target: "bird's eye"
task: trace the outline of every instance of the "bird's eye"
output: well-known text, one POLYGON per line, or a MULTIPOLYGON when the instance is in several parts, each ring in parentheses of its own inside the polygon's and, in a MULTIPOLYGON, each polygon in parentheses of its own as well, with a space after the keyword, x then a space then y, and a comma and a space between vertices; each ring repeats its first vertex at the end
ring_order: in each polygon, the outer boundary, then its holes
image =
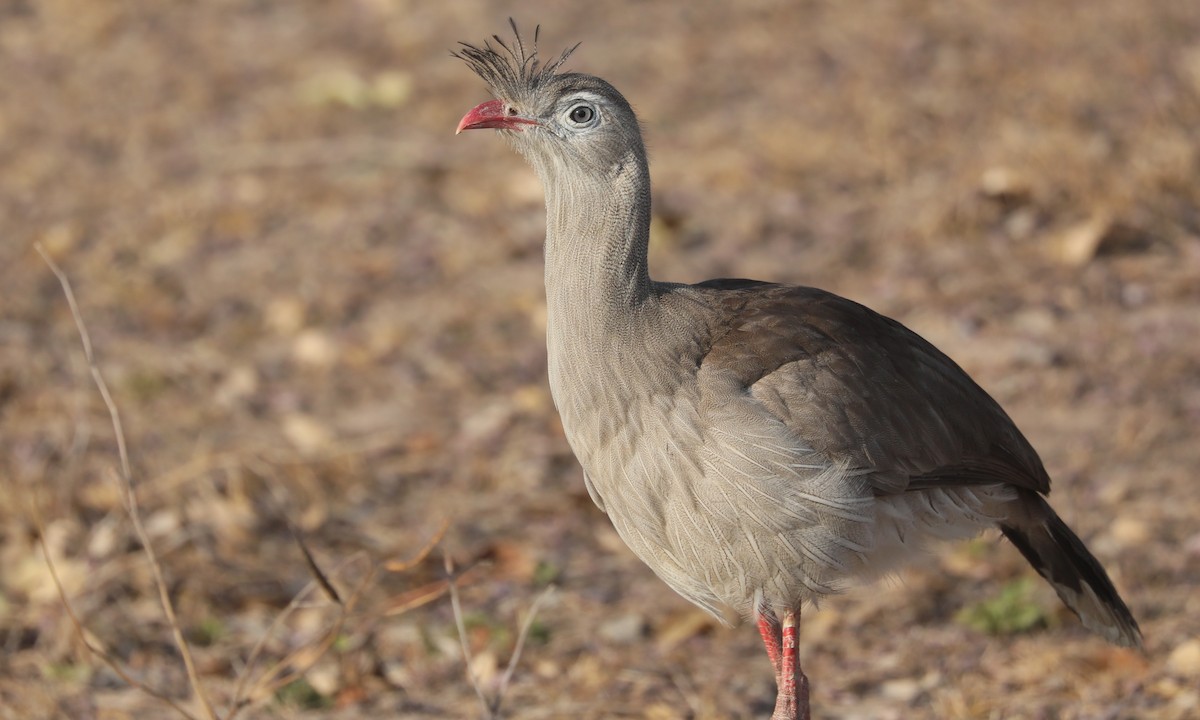
POLYGON ((568 117, 573 124, 580 125, 585 125, 591 123, 595 117, 595 112, 594 108, 586 104, 580 104, 571 108, 568 113, 568 117))

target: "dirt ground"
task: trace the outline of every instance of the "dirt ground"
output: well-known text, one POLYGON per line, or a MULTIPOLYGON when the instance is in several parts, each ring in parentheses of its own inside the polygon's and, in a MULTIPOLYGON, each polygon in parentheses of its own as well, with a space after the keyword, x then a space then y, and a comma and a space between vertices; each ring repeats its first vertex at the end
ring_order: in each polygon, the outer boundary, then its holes
POLYGON ((955 358, 1006 407, 1042 454, 1056 484, 1051 500, 1105 564, 1144 628, 1145 654, 1110 647, 1084 631, 1009 545, 992 536, 945 549, 896 579, 832 599, 804 617, 800 641, 818 718, 1200 718, 1200 3, 1175 0, 770 2, 422 3, 399 0, 224 0, 208 2, 13 0, 0 11, 0 718, 175 718, 169 706, 131 686, 84 646, 49 576, 37 526, 86 635, 134 679, 203 717, 161 607, 153 573, 124 508, 116 439, 59 284, 33 246, 38 242, 72 280, 102 374, 120 411, 142 518, 205 692, 223 719, 235 698, 251 698, 239 718, 471 718, 483 713, 465 668, 442 558, 466 568, 456 583, 477 686, 494 695, 524 619, 547 587, 502 705, 508 718, 767 718, 775 684, 753 629, 724 630, 670 592, 625 549, 588 497, 550 401, 545 374, 541 193, 533 174, 491 133, 452 134, 459 117, 488 95, 449 48, 505 30, 509 14, 529 30, 539 22, 546 53, 583 40, 569 67, 605 76, 629 97, 647 128, 656 189, 651 272, 671 281, 737 275, 822 286, 904 321, 955 358), (287 606, 314 578, 291 527, 342 598, 342 607, 318 590, 287 606), (269 670, 307 669, 283 686, 269 670))

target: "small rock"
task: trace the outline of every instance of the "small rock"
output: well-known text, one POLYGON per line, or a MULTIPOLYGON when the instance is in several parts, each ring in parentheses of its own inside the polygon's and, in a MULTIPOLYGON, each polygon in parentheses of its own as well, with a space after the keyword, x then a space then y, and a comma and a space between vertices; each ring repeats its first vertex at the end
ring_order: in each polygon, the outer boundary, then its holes
POLYGON ((124 534, 115 519, 117 517, 109 514, 96 523, 88 541, 87 551, 90 558, 96 560, 108 558, 117 550, 118 543, 125 540, 124 534))
POLYGON ((1027 199, 1030 194, 1030 185, 1028 181, 1010 168, 995 166, 985 171, 980 178, 980 190, 985 196, 995 198, 1007 198, 1017 200, 1027 199))
POLYGON ((302 364, 317 367, 327 367, 335 363, 339 355, 337 344, 327 333, 317 329, 307 329, 300 333, 296 338, 293 345, 293 356, 302 364))
POLYGON ((1013 315, 1010 322, 1011 325, 1022 332, 1037 336, 1051 335, 1059 325, 1053 313, 1044 307, 1036 306, 1018 312, 1013 315))
POLYGON ((1200 639, 1190 639, 1175 647, 1167 659, 1166 664, 1167 669, 1176 674, 1187 677, 1195 677, 1200 676, 1200 639))
POLYGON ((1019 240, 1023 240, 1030 237, 1038 227, 1038 215, 1033 209, 1026 207, 1010 213, 1004 222, 1004 227, 1009 237, 1019 240))
POLYGON ((145 519, 143 524, 147 535, 151 538, 161 538, 170 536, 181 528, 181 519, 178 513, 172 510, 163 509, 155 512, 145 519))
POLYGON ((285 417, 282 425, 283 433, 292 444, 303 454, 312 454, 322 451, 329 447, 332 441, 332 436, 328 429, 314 418, 297 413, 285 417))
POLYGON ((304 325, 307 312, 304 304, 300 299, 289 297, 280 297, 272 300, 266 307, 264 320, 267 326, 272 330, 281 334, 289 335, 295 333, 304 325))
POLYGON ((390 685, 395 688, 403 689, 413 684, 413 679, 412 674, 409 669, 404 663, 394 660, 383 660, 380 667, 380 673, 385 681, 390 685))
POLYGON ((1113 225, 1112 218, 1106 214, 1100 213, 1065 230, 1057 239, 1057 246, 1059 257, 1064 263, 1074 266, 1080 266, 1089 262, 1094 258, 1104 239, 1111 232, 1113 225))
POLYGON ((461 426, 460 437, 461 441, 465 447, 480 447, 496 441, 510 425, 516 413, 516 409, 509 398, 501 398, 482 406, 465 418, 461 426))
POLYGON ((471 675, 481 686, 488 687, 493 685, 498 674, 499 664, 496 654, 491 649, 486 649, 473 656, 469 664, 471 675))
POLYGON ((230 369, 217 386, 214 395, 214 400, 217 404, 227 407, 234 405, 240 401, 253 395, 259 389, 259 378, 256 369, 250 365, 237 365, 230 369))
MULTIPOLYGON (((716 626, 716 620, 709 614, 698 609, 690 608, 680 613, 675 613, 656 629, 656 644, 660 653, 667 654, 680 644, 716 626)), ((736 618, 729 618, 730 622, 734 622, 736 618)))
POLYGON ((644 615, 634 613, 621 616, 603 623, 598 628, 599 635, 604 639, 614 644, 631 644, 640 640, 644 637, 647 624, 644 615))
POLYGON ((557 662, 546 659, 541 659, 534 663, 534 674, 539 678, 545 680, 552 680, 561 676, 563 671, 562 666, 557 662))
POLYGON ((1146 522, 1138 518, 1127 516, 1123 516, 1113 521, 1109 530, 1109 536, 1121 547, 1131 547, 1143 544, 1151 538, 1151 531, 1146 522))
POLYGON ((916 699, 922 691, 921 685, 917 680, 910 678, 901 678, 886 681, 880 686, 880 691, 883 696, 894 701, 905 703, 910 703, 916 699))
POLYGON ((328 660, 322 660, 306 671, 305 678, 313 689, 321 696, 328 697, 335 695, 341 686, 341 681, 339 669, 336 663, 328 660))

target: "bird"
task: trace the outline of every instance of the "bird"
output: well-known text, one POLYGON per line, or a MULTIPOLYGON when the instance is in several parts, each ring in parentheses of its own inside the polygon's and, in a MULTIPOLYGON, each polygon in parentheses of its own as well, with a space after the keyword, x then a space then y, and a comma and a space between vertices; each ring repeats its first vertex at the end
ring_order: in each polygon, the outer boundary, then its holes
POLYGON ((494 97, 465 113, 455 130, 495 129, 527 161, 543 185, 546 209, 545 268, 547 362, 550 390, 569 444, 583 469, 587 492, 634 554, 673 590, 726 624, 755 621, 775 673, 778 692, 772 720, 807 720, 810 716, 809 686, 797 649, 801 609, 853 585, 888 576, 937 541, 966 538, 997 527, 1088 628, 1116 645, 1141 648, 1140 627, 1099 562, 1047 502, 1051 480, 1036 451, 997 402, 951 359, 909 328, 854 301, 811 287, 733 278, 686 284, 651 280, 647 257, 651 220, 651 176, 639 121, 624 95, 602 78, 562 69, 578 44, 544 63, 538 58, 539 27, 528 44, 510 18, 513 38, 461 44, 453 53, 483 80, 494 97))

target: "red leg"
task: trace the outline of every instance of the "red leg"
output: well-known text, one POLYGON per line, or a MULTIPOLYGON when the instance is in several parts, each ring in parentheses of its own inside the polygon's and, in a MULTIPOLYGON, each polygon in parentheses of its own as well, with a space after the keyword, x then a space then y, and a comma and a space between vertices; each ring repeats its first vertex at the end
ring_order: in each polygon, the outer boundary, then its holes
POLYGON ((809 687, 808 680, 801 668, 798 656, 798 635, 799 611, 785 611, 782 623, 781 631, 780 664, 778 678, 778 694, 776 708, 771 720, 810 720, 809 703, 809 687))
POLYGON ((757 626, 768 656, 775 672, 777 684, 779 683, 781 670, 780 663, 780 644, 781 638, 780 623, 778 618, 773 611, 763 605, 757 612, 757 626))

